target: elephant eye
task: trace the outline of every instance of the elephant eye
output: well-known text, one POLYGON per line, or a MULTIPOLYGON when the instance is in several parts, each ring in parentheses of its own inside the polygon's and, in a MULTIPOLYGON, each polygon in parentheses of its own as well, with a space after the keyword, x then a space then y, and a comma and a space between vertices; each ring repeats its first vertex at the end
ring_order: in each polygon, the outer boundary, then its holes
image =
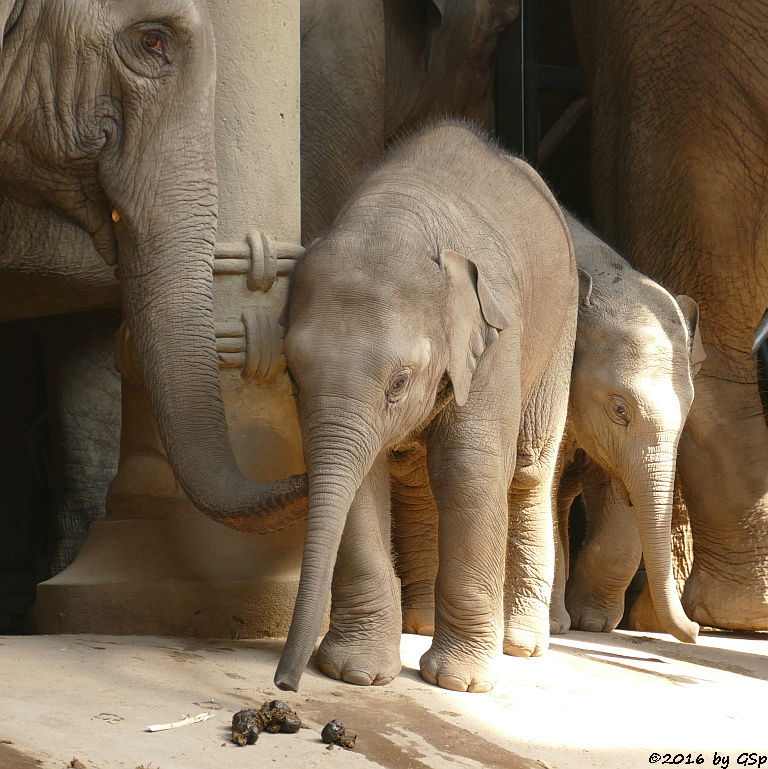
POLYGON ((609 404, 609 416, 617 424, 624 426, 628 425, 630 421, 630 412, 626 403, 620 397, 614 397, 609 404))
POLYGON ((410 369, 404 369, 397 372, 393 377, 386 391, 386 398, 389 403, 395 403, 403 398, 407 391, 411 376, 410 369))
POLYGON ((157 53, 164 56, 165 52, 165 44, 163 36, 159 31, 151 31, 145 33, 142 37, 142 46, 148 51, 157 53))
POLYGON ((145 21, 118 31, 114 43, 117 54, 124 65, 135 74, 143 78, 158 78, 166 76, 172 63, 169 54, 175 34, 172 28, 163 26, 162 22, 156 21, 145 21))

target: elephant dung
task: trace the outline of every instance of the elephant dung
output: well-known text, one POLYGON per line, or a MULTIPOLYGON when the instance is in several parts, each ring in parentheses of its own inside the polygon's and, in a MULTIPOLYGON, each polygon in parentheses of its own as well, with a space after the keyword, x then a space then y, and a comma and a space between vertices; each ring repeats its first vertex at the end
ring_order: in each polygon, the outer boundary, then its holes
POLYGON ((269 733, 296 733, 301 727, 301 720, 293 710, 285 703, 281 701, 275 700, 270 702, 265 702, 258 710, 254 708, 245 708, 235 713, 232 719, 232 741, 241 746, 255 743, 261 731, 269 733))
POLYGON ((354 748, 357 735, 347 735, 344 726, 337 718, 325 725, 321 733, 321 738, 324 743, 328 744, 329 749, 335 744, 349 750, 354 748))

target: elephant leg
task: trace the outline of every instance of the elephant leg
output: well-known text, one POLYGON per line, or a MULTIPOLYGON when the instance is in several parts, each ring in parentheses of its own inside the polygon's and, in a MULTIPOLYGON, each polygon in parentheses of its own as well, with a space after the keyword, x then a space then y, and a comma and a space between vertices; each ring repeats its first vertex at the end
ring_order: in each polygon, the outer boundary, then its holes
POLYGON ((555 568, 550 607, 550 635, 565 634, 570 627, 571 620, 566 608, 565 599, 566 585, 570 568, 569 561, 569 521, 571 505, 581 492, 581 479, 577 470, 577 465, 573 464, 562 473, 559 482, 555 483, 557 498, 554 520, 555 568))
POLYGON ((506 490, 515 454, 514 443, 505 444, 505 436, 516 435, 516 429, 481 419, 462 411, 431 435, 428 450, 429 475, 439 514, 438 550, 439 560, 435 593, 434 632, 432 645, 419 662, 424 681, 452 690, 484 692, 493 688, 502 651, 504 550, 507 521, 506 490))
POLYGON ((359 0, 352 6, 345 0, 327 0, 320 2, 305 0, 301 5, 301 191, 302 243, 308 243, 328 230, 361 174, 377 162, 385 147, 386 93, 386 44, 384 6, 379 0, 359 0))
POLYGON ((390 555, 389 476, 387 454, 382 452, 359 488, 348 514, 338 553, 333 579, 329 629, 317 651, 317 663, 322 672, 333 678, 360 685, 383 685, 392 680, 401 669, 400 655, 401 617, 399 582, 395 575, 390 555))
POLYGON ((574 565, 566 587, 566 605, 575 629, 597 632, 612 631, 621 621, 624 611, 624 598, 626 590, 639 566, 642 550, 638 528, 632 508, 625 503, 615 481, 608 479, 601 470, 593 467, 584 481, 584 494, 588 522, 586 539, 574 565))
MULTIPOLYGON (((688 615, 700 624, 732 629, 768 630, 768 434, 755 381, 735 382, 706 375, 703 370, 697 378, 695 399, 680 442, 678 465, 682 491, 690 516, 693 541, 693 567, 683 593, 683 605, 688 615)), ((755 362, 748 362, 751 370, 755 369, 755 362)))
POLYGON ((403 622, 403 632, 430 635, 434 633, 434 595, 438 564, 438 520, 436 503, 430 486, 426 458, 426 445, 417 443, 392 453, 390 460, 393 526, 393 544, 396 556, 397 572, 401 582, 403 622))
MULTIPOLYGON (((550 627, 550 609, 555 571, 556 472, 560 476, 559 455, 566 419, 573 345, 572 338, 564 334, 561 341, 540 381, 528 396, 518 437, 516 466, 508 492, 508 519, 504 597, 504 653, 516 656, 540 656, 548 647, 550 627)), ((562 617, 562 625, 556 629, 564 633, 568 622, 562 617)))
MULTIPOLYGON (((509 517, 504 598, 504 653, 514 656, 540 656, 548 646, 550 622, 550 603, 553 590, 555 550, 553 532, 553 512, 555 502, 553 496, 554 457, 557 453, 557 439, 553 444, 544 444, 539 451, 533 450, 540 457, 528 465, 527 460, 532 454, 523 455, 523 467, 518 464, 508 496, 509 517)), ((526 448, 530 451, 533 447, 529 444, 526 448)))
POLYGON ((104 517, 107 489, 117 470, 121 421, 120 380, 114 361, 114 340, 120 321, 119 310, 105 310, 39 319, 38 326, 44 355, 48 393, 52 464, 52 519, 54 523, 54 538, 51 568, 53 575, 67 567, 80 550, 91 522, 104 517))

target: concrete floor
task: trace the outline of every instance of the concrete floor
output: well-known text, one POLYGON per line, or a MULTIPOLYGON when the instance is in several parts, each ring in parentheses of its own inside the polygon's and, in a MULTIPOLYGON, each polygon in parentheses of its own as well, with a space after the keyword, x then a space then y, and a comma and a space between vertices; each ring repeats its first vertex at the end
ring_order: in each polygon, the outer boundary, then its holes
POLYGON ((768 754, 768 635, 705 634, 696 647, 681 644, 668 637, 625 632, 602 634, 575 632, 553 639, 547 656, 530 660, 504 658, 501 681, 491 694, 457 694, 426 685, 418 676, 418 659, 430 641, 425 637, 403 636, 403 673, 387 687, 360 688, 330 680, 309 667, 298 694, 280 693, 310 727, 294 735, 262 735, 255 745, 241 748, 229 742, 229 726, 233 712, 279 695, 271 683, 282 641, 205 641, 147 637, 69 636, 0 637, 0 769, 65 769, 75 756, 86 769, 237 769, 241 767, 386 767, 390 769, 483 769, 531 767, 623 769, 648 766, 651 753, 678 755, 678 766, 702 753, 704 767, 727 755, 732 768, 742 753, 768 754), (359 735, 355 751, 328 750, 319 740, 320 727, 335 717, 359 735), (168 722, 215 707, 213 719, 170 731, 150 733, 143 730, 148 724, 168 722))

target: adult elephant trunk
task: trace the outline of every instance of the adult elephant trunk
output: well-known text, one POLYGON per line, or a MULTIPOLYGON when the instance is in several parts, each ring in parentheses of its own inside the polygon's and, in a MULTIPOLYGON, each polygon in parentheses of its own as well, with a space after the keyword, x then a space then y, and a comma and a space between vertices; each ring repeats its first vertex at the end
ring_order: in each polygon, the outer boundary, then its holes
POLYGON ((303 516, 306 509, 305 481, 301 475, 276 484, 257 484, 244 477, 238 469, 229 440, 221 392, 213 321, 212 270, 217 211, 216 165, 213 150, 212 120, 186 122, 187 129, 156 126, 153 143, 142 149, 134 147, 136 157, 143 155, 157 158, 146 174, 139 174, 139 182, 113 185, 108 194, 115 208, 118 272, 122 287, 124 308, 141 373, 169 460, 178 481, 193 503, 213 518, 241 531, 262 532, 283 529, 303 516))
POLYGON ((238 469, 228 436, 220 386, 212 308, 211 248, 198 240, 180 239, 172 235, 166 244, 159 238, 154 241, 163 263, 146 275, 125 276, 121 278, 125 307, 141 373, 169 460, 178 481, 192 502, 214 519, 238 530, 250 532, 277 531, 303 518, 306 509, 306 493, 304 476, 296 476, 275 484, 258 484, 244 477, 238 469))
POLYGON ((358 416, 348 415, 339 416, 339 411, 328 410, 318 418, 304 419, 304 450, 309 487, 307 523, 299 587, 290 628, 274 680, 281 690, 297 691, 301 676, 322 630, 331 589, 333 570, 348 512, 360 485, 376 459, 380 447, 370 440, 370 428, 358 416))
POLYGON ((643 451, 641 470, 625 478, 624 482, 633 503, 635 516, 641 540, 648 583, 654 606, 662 626, 677 639, 691 643, 695 642, 700 627, 686 616, 677 593, 674 578, 670 543, 675 471, 676 443, 672 441, 658 443, 650 450, 643 451))

